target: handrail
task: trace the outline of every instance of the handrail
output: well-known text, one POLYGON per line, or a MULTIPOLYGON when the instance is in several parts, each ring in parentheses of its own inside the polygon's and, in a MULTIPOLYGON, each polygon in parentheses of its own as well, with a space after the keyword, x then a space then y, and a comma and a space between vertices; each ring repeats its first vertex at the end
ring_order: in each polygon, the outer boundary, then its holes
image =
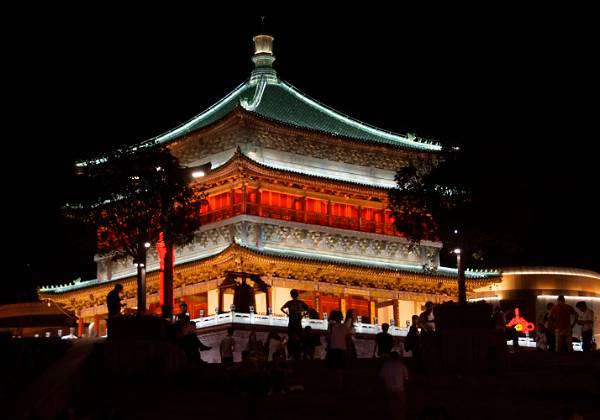
MULTIPOLYGON (((266 315, 262 315, 251 313, 229 312, 192 319, 196 324, 197 330, 223 325, 256 325, 282 327, 285 328, 288 326, 288 316, 266 315)), ((374 335, 381 332, 381 326, 372 324, 357 322, 355 325, 355 332, 359 334, 367 334, 374 335)), ((328 320, 303 318, 302 321, 302 327, 310 326, 314 330, 326 331, 328 327, 328 320)), ((408 332, 408 328, 401 328, 391 325, 388 331, 391 335, 405 337, 408 332)))

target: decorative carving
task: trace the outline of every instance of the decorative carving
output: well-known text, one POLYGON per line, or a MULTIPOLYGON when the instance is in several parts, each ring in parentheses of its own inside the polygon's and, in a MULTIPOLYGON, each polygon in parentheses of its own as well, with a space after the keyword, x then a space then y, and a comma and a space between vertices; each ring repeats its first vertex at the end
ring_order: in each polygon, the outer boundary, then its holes
POLYGON ((355 245, 357 241, 357 238, 352 236, 343 236, 340 242, 341 248, 342 248, 344 252, 348 252, 355 245))
POLYGON ((308 236, 308 230, 306 229, 296 229, 298 228, 294 229, 292 235, 296 242, 303 242, 308 236))
POLYGON ((195 235, 195 242, 202 247, 206 247, 208 243, 208 235, 205 233, 207 232, 197 232, 195 235))
POLYGON ((217 229, 213 229, 208 231, 207 230, 207 235, 210 240, 214 245, 218 244, 220 236, 220 235, 217 229))
POLYGON ((404 165, 410 155, 418 152, 356 140, 332 137, 326 134, 311 133, 299 134, 299 130, 278 125, 247 114, 242 114, 243 119, 252 120, 249 124, 239 123, 241 119, 230 118, 226 121, 222 122, 220 127, 212 130, 202 130, 191 134, 169 145, 171 152, 184 164, 192 163, 204 158, 232 149, 241 144, 245 145, 253 143, 259 147, 305 156, 311 156, 315 158, 387 170, 395 171, 404 165))
POLYGON ((309 235, 308 235, 310 240, 315 248, 319 247, 322 240, 324 239, 325 235, 323 232, 317 231, 310 231, 309 235))
POLYGON ((392 241, 388 242, 387 247, 388 254, 390 257, 394 257, 397 255, 396 254, 400 248, 400 246, 398 242, 390 242, 392 241))
POLYGON ((325 243, 328 249, 334 249, 340 241, 341 236, 339 235, 327 235, 327 237, 325 239, 325 243))
POLYGON ((263 235, 265 240, 269 241, 273 240, 273 235, 276 229, 276 227, 277 226, 265 224, 267 225, 263 225, 262 230, 263 235))
POLYGON ((367 249, 370 247, 371 240, 364 238, 362 238, 358 240, 358 247, 359 249, 361 254, 365 254, 367 249))
POLYGON ((371 248, 372 248, 375 255, 380 255, 386 248, 386 243, 385 241, 377 240, 373 240, 372 243, 371 248))

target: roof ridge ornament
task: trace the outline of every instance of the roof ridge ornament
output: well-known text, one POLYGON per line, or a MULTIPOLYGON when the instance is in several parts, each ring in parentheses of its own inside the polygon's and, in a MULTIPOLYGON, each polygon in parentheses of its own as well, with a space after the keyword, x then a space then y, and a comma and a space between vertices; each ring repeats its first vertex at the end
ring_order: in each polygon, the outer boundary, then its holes
POLYGON ((240 98, 240 103, 243 108, 248 111, 253 111, 259 106, 268 82, 267 78, 263 75, 261 75, 253 97, 251 101, 249 101, 245 98, 240 98))
POLYGON ((250 84, 255 84, 265 78, 267 82, 276 83, 278 82, 277 74, 273 67, 273 62, 275 61, 275 57, 273 53, 273 46, 274 36, 264 34, 260 34, 253 37, 255 51, 252 60, 254 63, 255 67, 251 74, 250 80, 250 84))

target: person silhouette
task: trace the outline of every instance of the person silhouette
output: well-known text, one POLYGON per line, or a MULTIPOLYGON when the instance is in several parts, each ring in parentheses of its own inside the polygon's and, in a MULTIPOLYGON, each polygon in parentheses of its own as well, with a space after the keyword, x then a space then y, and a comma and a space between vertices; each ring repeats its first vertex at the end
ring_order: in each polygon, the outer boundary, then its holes
POLYGON ((301 355, 301 347, 302 327, 301 322, 304 315, 309 309, 308 305, 303 301, 297 298, 299 294, 296 289, 292 289, 290 292, 292 299, 288 301, 281 307, 281 311, 287 315, 289 319, 288 324, 288 352, 295 360, 299 360, 301 355))
POLYGON ((231 364, 234 362, 235 342, 234 337, 233 339, 234 329, 231 327, 227 329, 227 334, 222 340, 220 344, 221 363, 226 364, 231 364))
POLYGON ((120 315, 121 311, 121 307, 122 307, 120 294, 123 290, 123 284, 117 283, 112 290, 108 293, 106 298, 108 310, 108 319, 114 318, 120 315))

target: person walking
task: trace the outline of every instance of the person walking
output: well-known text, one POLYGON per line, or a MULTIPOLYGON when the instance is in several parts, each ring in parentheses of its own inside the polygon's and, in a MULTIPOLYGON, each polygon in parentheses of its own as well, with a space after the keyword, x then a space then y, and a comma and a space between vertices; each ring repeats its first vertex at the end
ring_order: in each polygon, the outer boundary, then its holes
POLYGON ((551 322, 555 329, 555 351, 558 352, 566 351, 568 352, 573 351, 572 344, 572 328, 577 323, 578 315, 576 311, 569 305, 565 304, 565 299, 563 295, 559 295, 557 299, 557 304, 552 309, 549 317, 551 322), (571 317, 574 317, 574 321, 571 321, 571 317))

